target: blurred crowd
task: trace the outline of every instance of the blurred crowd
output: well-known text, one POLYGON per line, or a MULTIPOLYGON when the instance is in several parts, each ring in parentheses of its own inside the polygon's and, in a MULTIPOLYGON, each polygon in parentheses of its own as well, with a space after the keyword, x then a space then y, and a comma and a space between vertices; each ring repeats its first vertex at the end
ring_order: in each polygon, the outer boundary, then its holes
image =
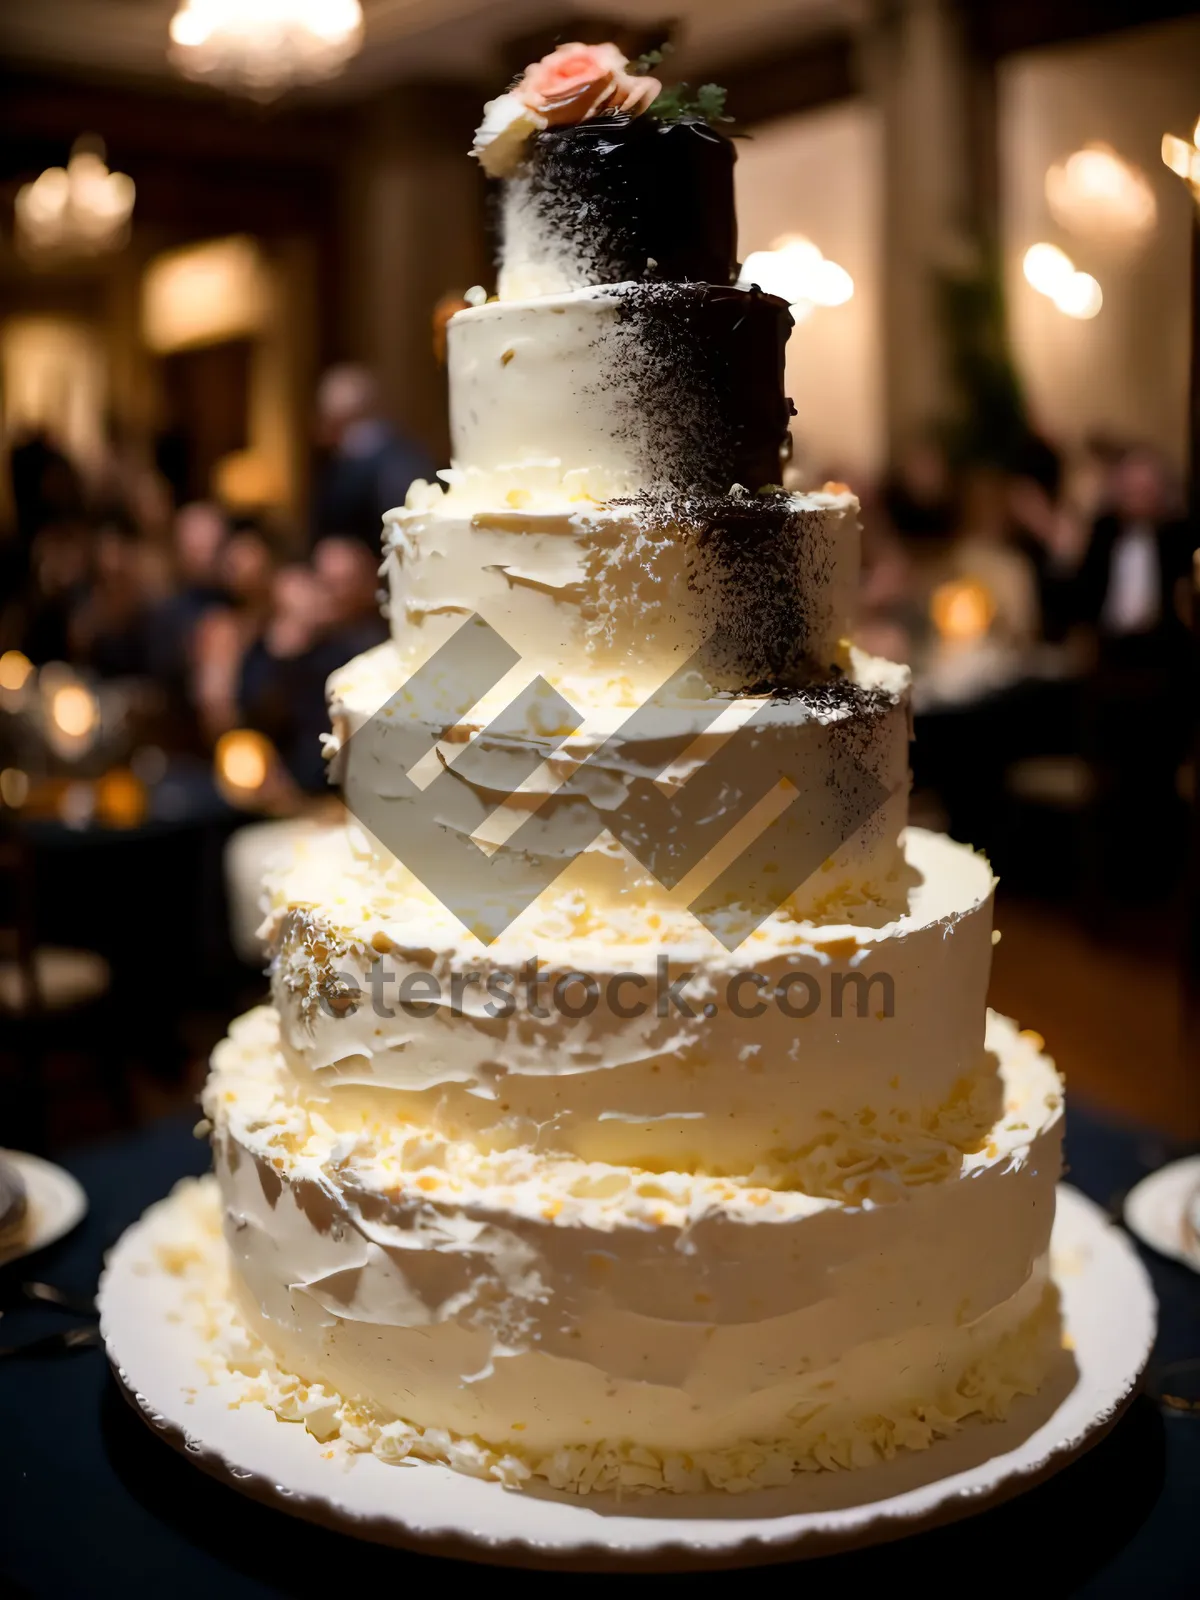
MULTIPOLYGON (((5 565, 0 650, 19 649, 36 665, 59 660, 96 679, 135 680, 151 685, 159 705, 158 744, 207 756, 230 729, 253 729, 269 738, 294 796, 324 792, 320 735, 327 727, 324 687, 329 672, 386 637, 377 594, 381 514, 403 500, 412 478, 432 476, 432 464, 384 418, 369 373, 342 366, 324 375, 316 400, 316 459, 309 526, 291 528, 205 500, 173 507, 163 481, 114 435, 105 467, 86 473, 46 434, 29 434, 9 442, 14 530, 0 546, 5 565)), ((983 708, 1030 681, 1065 680, 1084 687, 1067 716, 1055 701, 1059 749, 1084 759, 1114 807, 1112 832, 1173 827, 1190 733, 1192 546, 1178 482, 1159 453, 1141 444, 1096 438, 1070 457, 1033 438, 1015 468, 953 468, 934 438, 917 439, 878 486, 860 489, 865 546, 855 635, 865 649, 913 665, 918 716, 947 710, 985 726, 990 759, 1000 723, 983 723, 983 708)), ((1026 702, 1006 726, 1003 761, 1028 755, 1033 721, 1026 702)), ((957 727, 938 783, 953 784, 966 748, 957 727)))
POLYGON ((310 525, 303 529, 206 500, 174 506, 163 478, 113 433, 104 468, 85 471, 45 431, 28 431, 11 441, 8 456, 14 527, 0 542, 0 652, 19 649, 35 666, 64 661, 93 679, 141 682, 154 690, 155 742, 169 751, 207 754, 231 728, 252 728, 268 738, 280 758, 279 779, 302 795, 325 788, 320 736, 328 727, 324 688, 329 672, 388 636, 379 608, 378 575, 381 513, 402 501, 413 478, 433 475, 429 462, 382 418, 370 374, 356 367, 338 367, 326 374, 318 391, 316 413, 317 458, 310 525))
POLYGON ((1085 891, 1106 904, 1169 899, 1178 885, 1185 852, 1188 801, 1195 789, 1197 651, 1194 630, 1193 529, 1186 519, 1182 485, 1159 452, 1141 443, 1097 437, 1070 455, 1032 437, 1014 468, 977 467, 954 472, 934 440, 918 441, 874 494, 864 497, 864 556, 857 638, 868 650, 913 664, 917 714, 916 775, 938 792, 949 831, 983 846, 998 860, 1012 825, 1018 768, 1025 799, 1073 809, 1080 823, 1072 848, 1085 891))
POLYGON ((1179 665, 1184 658, 1191 611, 1191 548, 1181 484, 1159 452, 1140 443, 1094 437, 1068 457, 1042 439, 1031 438, 1015 471, 982 465, 953 473, 936 441, 922 438, 903 454, 894 472, 864 499, 864 564, 859 630, 864 646, 905 661, 919 658, 922 641, 937 624, 930 597, 946 581, 975 580, 988 595, 987 633, 1012 646, 1066 642, 1075 630, 1084 629, 1101 657, 1110 664, 1122 657, 1157 666, 1179 665))

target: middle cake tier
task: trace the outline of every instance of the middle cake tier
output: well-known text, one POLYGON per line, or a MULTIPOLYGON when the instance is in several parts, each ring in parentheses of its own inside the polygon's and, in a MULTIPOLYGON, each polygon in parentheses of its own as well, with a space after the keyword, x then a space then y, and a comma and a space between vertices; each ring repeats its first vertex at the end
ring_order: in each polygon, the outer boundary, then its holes
POLYGON ((1002 1085, 983 1037, 990 958, 993 877, 984 859, 938 835, 908 830, 899 910, 877 927, 847 922, 843 908, 814 923, 777 913, 730 951, 687 912, 616 911, 600 918, 581 894, 549 892, 486 949, 403 867, 382 875, 347 830, 332 830, 310 841, 269 881, 273 1000, 280 1017, 280 1048, 297 1086, 336 1130, 379 1116, 485 1152, 522 1149, 657 1171, 748 1174, 775 1188, 862 1199, 935 1179, 982 1142, 1004 1107, 1002 1085))
POLYGON ((794 688, 847 667, 847 636, 860 563, 858 502, 846 491, 698 496, 646 495, 606 502, 602 473, 543 465, 499 472, 448 471, 448 491, 421 483, 410 492, 408 505, 386 516, 385 561, 392 635, 404 666, 416 668, 472 616, 482 617, 537 672, 577 701, 614 705, 638 704, 664 680, 693 662, 695 685, 712 692, 794 688))
POLYGON ((410 867, 468 929, 488 941, 532 904, 580 896, 593 920, 617 933, 653 914, 690 920, 699 896, 733 942, 767 910, 880 924, 904 904, 905 870, 897 842, 908 812, 908 670, 851 650, 846 670, 786 694, 730 696, 682 692, 629 703, 603 675, 566 683, 566 700, 479 618, 459 626, 442 650, 413 672, 392 643, 358 657, 331 679, 331 772, 361 830, 365 863, 381 876, 410 867))

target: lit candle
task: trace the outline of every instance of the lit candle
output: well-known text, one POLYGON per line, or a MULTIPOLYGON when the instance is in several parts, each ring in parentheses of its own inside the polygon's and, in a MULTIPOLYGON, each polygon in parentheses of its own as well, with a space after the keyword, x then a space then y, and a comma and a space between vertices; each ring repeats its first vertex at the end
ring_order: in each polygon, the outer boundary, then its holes
POLYGON ((270 740, 260 733, 249 729, 237 729, 226 733, 217 741, 214 757, 215 774, 222 793, 235 805, 253 804, 260 798, 275 760, 275 752, 270 740))
POLYGON ((931 599, 930 614, 939 635, 948 643, 961 644, 974 642, 986 635, 995 617, 995 603, 989 590, 975 578, 943 582, 935 591, 931 599))

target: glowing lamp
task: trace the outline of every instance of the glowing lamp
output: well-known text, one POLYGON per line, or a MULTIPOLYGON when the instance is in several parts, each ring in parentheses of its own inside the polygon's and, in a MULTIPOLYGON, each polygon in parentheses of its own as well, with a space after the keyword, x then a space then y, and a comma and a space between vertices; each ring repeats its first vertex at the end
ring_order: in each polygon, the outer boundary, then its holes
POLYGON ((17 650, 9 650, 0 655, 0 689, 12 693, 17 693, 23 688, 34 670, 30 661, 23 653, 17 650))
POLYGON ((995 617, 995 602, 989 590, 977 579, 947 580, 937 587, 931 598, 930 613, 937 632, 944 641, 954 644, 975 643, 987 634, 995 617))
POLYGON ((1157 211, 1154 193, 1144 175, 1124 160, 1107 144, 1091 143, 1047 171, 1044 189, 1050 212, 1061 226, 1081 235, 1136 238, 1149 232, 1155 224, 1157 211))
POLYGON ((144 820, 147 809, 147 795, 145 787, 131 770, 115 768, 99 780, 95 788, 95 807, 97 817, 107 825, 118 828, 135 828, 144 820))
POLYGON ((249 729, 237 729, 226 733, 217 741, 214 757, 215 774, 222 792, 235 804, 252 804, 265 786, 275 758, 274 746, 263 734, 249 729))
POLYGON ((28 775, 22 770, 17 768, 7 768, 0 771, 0 803, 12 810, 20 809, 27 801, 30 787, 28 775))
POLYGON ((94 731, 99 719, 99 712, 95 697, 83 684, 67 684, 55 691, 51 701, 51 715, 54 725, 62 735, 71 740, 83 740, 94 731))

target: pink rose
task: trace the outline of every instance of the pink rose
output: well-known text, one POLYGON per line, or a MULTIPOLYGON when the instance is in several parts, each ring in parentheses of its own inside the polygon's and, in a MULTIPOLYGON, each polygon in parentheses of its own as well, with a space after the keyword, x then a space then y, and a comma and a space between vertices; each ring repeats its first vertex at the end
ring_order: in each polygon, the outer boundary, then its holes
POLYGON ((651 77, 629 74, 627 58, 611 43, 592 45, 572 43, 562 45, 528 69, 512 93, 550 126, 578 123, 610 110, 637 116, 649 106, 661 91, 661 82, 651 77))

